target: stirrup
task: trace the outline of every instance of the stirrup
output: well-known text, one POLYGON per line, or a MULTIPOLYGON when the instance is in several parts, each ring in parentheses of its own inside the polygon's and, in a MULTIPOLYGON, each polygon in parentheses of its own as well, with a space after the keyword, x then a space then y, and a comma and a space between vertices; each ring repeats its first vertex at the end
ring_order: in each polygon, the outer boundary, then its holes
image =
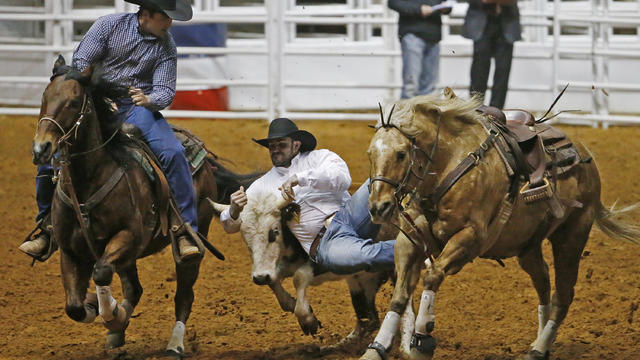
POLYGON ((35 226, 25 238, 22 243, 33 241, 42 236, 46 236, 48 245, 42 252, 37 254, 25 253, 27 255, 33 258, 31 265, 32 267, 36 261, 43 262, 47 260, 58 248, 57 242, 55 240, 52 235, 52 226, 48 220, 50 215, 48 213, 46 216, 38 221, 35 226))
POLYGON ((170 235, 172 246, 172 251, 174 258, 174 260, 178 265, 192 260, 201 259, 204 255, 204 246, 199 236, 191 227, 188 223, 183 223, 181 226, 175 225, 171 227, 170 235), (191 252, 185 254, 181 254, 179 240, 182 238, 187 238, 185 239, 199 251, 197 253, 191 252))
POLYGON ((553 194, 553 190, 547 178, 543 178, 544 184, 540 186, 532 188, 530 187, 530 183, 528 180, 520 190, 523 200, 528 204, 534 203, 540 201, 547 200, 551 198, 553 194))

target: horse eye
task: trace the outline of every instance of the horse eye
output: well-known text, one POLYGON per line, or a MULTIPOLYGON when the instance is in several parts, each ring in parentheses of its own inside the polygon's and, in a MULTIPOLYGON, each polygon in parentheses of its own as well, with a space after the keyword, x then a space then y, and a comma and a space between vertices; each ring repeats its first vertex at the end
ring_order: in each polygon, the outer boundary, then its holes
POLYGON ((75 108, 79 107, 80 106, 80 102, 77 100, 71 100, 70 102, 69 100, 68 107, 75 108))
POLYGON ((276 241, 276 237, 280 234, 279 233, 278 229, 271 229, 270 231, 269 229, 268 240, 271 243, 276 241))
POLYGON ((406 152, 402 151, 399 151, 397 154, 397 159, 398 161, 402 161, 404 160, 406 156, 406 152))

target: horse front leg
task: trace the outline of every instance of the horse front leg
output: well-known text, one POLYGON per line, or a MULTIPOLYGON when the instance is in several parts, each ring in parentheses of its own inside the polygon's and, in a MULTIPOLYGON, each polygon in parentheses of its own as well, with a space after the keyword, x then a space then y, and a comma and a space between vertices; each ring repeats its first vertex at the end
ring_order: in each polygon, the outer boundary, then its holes
POLYGON ((359 360, 378 360, 386 358, 387 354, 391 349, 394 337, 399 327, 401 319, 401 315, 405 312, 408 303, 419 279, 421 269, 425 256, 421 249, 416 248, 413 244, 404 234, 400 233, 396 240, 394 251, 395 268, 397 273, 397 279, 390 305, 390 310, 386 315, 373 343, 369 345, 369 349, 363 355, 359 360))
POLYGON ((463 266, 477 256, 478 246, 475 230, 471 227, 467 227, 460 231, 450 238, 447 244, 440 255, 432 264, 428 265, 423 280, 424 289, 421 297, 419 309, 415 325, 415 332, 411 342, 410 359, 417 360, 421 360, 432 359, 436 346, 436 339, 430 334, 434 331, 435 319, 434 305, 436 293, 440 286, 446 276, 455 274, 462 269, 463 266))
POLYGON ((91 264, 87 263, 79 263, 70 256, 63 250, 60 251, 61 257, 60 261, 61 267, 61 271, 66 300, 65 309, 66 314, 72 319, 78 322, 87 323, 93 322, 97 316, 98 306, 96 295, 92 293, 87 293, 87 289, 89 285, 89 279, 91 275, 91 264))
POLYGON ((177 283, 177 291, 174 299, 175 303, 175 313, 176 321, 173 328, 171 337, 166 348, 166 353, 171 356, 182 357, 185 350, 183 337, 184 338, 186 323, 190 315, 194 298, 194 294, 193 287, 199 274, 199 269, 201 262, 201 257, 188 262, 176 265, 177 283))
POLYGON ((294 311, 302 330, 305 335, 315 335, 320 325, 320 324, 308 302, 306 295, 306 291, 314 276, 312 267, 308 264, 306 264, 298 269, 293 276, 293 281, 296 292, 297 298, 294 311))
POLYGON ((118 305, 111 292, 110 286, 117 266, 122 269, 131 266, 131 261, 135 262, 135 255, 132 250, 134 237, 131 232, 124 230, 116 234, 107 244, 102 257, 94 264, 93 279, 96 285, 97 294, 99 309, 99 313, 103 319, 105 327, 109 330, 107 334, 107 348, 115 348, 124 345, 125 341, 125 330, 128 325, 128 321, 133 310, 132 304, 125 301, 122 305, 118 305))

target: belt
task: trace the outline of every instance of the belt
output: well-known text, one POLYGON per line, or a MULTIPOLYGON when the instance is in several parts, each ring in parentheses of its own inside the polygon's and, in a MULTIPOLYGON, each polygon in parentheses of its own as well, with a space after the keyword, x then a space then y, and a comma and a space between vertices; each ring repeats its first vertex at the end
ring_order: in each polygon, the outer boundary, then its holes
POLYGON ((323 237, 326 232, 327 228, 330 224, 332 220, 335 215, 335 213, 333 213, 325 219, 323 227, 320 230, 314 239, 311 245, 309 253, 311 259, 315 262, 317 254, 318 247, 320 243, 320 241, 323 237))

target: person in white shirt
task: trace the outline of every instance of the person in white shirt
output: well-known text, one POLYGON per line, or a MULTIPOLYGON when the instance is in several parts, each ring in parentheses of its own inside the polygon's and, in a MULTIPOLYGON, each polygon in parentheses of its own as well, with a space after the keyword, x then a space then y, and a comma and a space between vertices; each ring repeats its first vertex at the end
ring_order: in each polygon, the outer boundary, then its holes
POLYGON ((395 240, 372 242, 380 227, 371 222, 368 207, 368 181, 363 184, 351 198, 347 190, 352 182, 347 165, 338 155, 326 149, 314 150, 316 146, 316 139, 311 133, 298 129, 294 122, 286 118, 278 118, 271 122, 267 138, 253 141, 269 149, 270 156, 274 167, 251 185, 245 192, 243 188, 232 194, 229 208, 221 213, 220 219, 226 232, 230 233, 239 232, 241 222, 239 215, 252 193, 269 192, 280 194, 286 199, 294 201, 301 206, 299 222, 289 221, 288 226, 312 260, 326 270, 339 274, 348 274, 360 271, 380 271, 393 269, 394 264, 393 251, 395 240))

